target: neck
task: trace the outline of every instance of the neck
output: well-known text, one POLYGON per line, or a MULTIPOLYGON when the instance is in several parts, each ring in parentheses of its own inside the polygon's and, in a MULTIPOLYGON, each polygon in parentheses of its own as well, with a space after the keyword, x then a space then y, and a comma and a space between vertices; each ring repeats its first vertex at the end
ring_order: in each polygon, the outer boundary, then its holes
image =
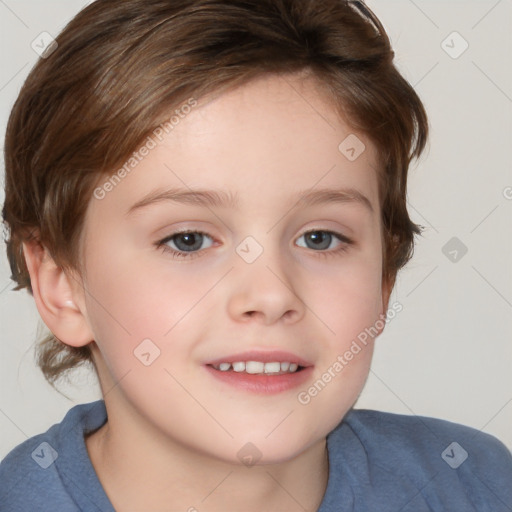
POLYGON ((132 510, 174 510, 210 512, 233 510, 248 512, 264 510, 270 512, 281 510, 293 511, 317 510, 322 500, 328 481, 328 459, 325 439, 312 445, 292 459, 274 464, 246 466, 217 459, 165 438, 162 433, 155 432, 151 425, 134 422, 132 417, 123 417, 109 412, 109 421, 100 429, 86 439, 86 445, 93 465, 105 491, 115 509, 120 512, 132 510))

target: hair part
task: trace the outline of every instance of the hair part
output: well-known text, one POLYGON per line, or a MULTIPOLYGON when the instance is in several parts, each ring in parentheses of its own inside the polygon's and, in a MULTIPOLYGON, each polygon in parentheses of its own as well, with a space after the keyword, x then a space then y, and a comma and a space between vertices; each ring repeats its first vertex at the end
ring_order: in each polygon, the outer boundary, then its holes
MULTIPOLYGON (((122 165, 153 131, 169 118, 169 113, 192 97, 198 99, 243 85, 262 75, 308 73, 327 91, 337 111, 355 130, 365 134, 376 146, 382 162, 378 173, 383 233, 383 279, 393 285, 398 271, 412 256, 415 235, 421 229, 410 220, 406 206, 407 174, 411 160, 422 153, 428 136, 428 120, 419 96, 393 65, 394 54, 388 37, 377 17, 361 2, 338 0, 148 0, 97 0, 82 10, 57 37, 58 48, 45 59, 40 59, 28 76, 10 115, 5 140, 5 201, 2 214, 7 228, 7 253, 16 290, 26 288, 33 294, 23 251, 23 242, 42 244, 61 268, 81 271, 80 242, 86 210, 97 182, 122 165)), ((67 371, 83 363, 93 362, 89 346, 77 349, 64 344, 51 333, 39 343, 37 362, 51 385, 67 371)))

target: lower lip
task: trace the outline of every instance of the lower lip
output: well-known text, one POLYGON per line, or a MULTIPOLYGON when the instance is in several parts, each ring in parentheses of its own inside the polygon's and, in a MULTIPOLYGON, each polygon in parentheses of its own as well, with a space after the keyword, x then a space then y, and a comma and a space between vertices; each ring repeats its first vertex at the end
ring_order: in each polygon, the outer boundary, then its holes
POLYGON ((258 394, 275 394, 287 391, 295 388, 301 385, 310 378, 314 367, 312 366, 307 367, 298 372, 272 376, 269 374, 248 374, 244 372, 224 371, 216 370, 212 367, 207 365, 205 367, 210 373, 213 376, 220 381, 234 388, 258 394))

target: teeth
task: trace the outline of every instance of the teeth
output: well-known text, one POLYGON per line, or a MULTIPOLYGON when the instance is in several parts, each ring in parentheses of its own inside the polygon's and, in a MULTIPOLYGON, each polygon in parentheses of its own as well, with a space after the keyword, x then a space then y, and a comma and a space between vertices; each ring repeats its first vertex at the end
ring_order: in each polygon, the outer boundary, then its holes
POLYGON ((245 372, 249 374, 263 374, 292 373, 296 372, 298 368, 297 363, 283 362, 271 362, 265 363, 258 361, 246 361, 248 362, 239 361, 231 363, 225 362, 215 366, 216 369, 222 371, 228 371, 232 368, 237 373, 245 372))
POLYGON ((266 374, 273 373, 279 373, 281 369, 281 364, 278 362, 271 362, 269 363, 265 363, 264 367, 264 371, 266 374))
POLYGON ((252 374, 256 374, 263 373, 265 368, 265 363, 261 362, 251 361, 249 361, 245 363, 245 369, 246 373, 252 374))
POLYGON ((234 362, 232 366, 233 366, 233 370, 236 372, 241 372, 245 371, 246 364, 243 362, 234 362))

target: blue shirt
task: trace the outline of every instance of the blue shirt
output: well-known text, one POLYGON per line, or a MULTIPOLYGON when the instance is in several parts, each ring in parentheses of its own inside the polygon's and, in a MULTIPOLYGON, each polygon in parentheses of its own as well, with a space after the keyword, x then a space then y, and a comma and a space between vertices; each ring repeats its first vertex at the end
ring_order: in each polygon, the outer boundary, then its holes
MULTIPOLYGON (((342 421, 327 437, 329 461, 329 478, 325 495, 318 512, 419 512, 428 511, 471 512, 512 512, 512 455, 504 445, 494 437, 471 428, 437 419, 354 409, 349 412, 342 421)), ((45 433, 32 437, 12 450, 0 463, 0 512, 70 512, 74 511, 97 512, 115 511, 99 481, 88 455, 83 435, 102 426, 107 420, 104 400, 88 404, 77 405, 68 412, 62 422, 53 426, 45 433)))

